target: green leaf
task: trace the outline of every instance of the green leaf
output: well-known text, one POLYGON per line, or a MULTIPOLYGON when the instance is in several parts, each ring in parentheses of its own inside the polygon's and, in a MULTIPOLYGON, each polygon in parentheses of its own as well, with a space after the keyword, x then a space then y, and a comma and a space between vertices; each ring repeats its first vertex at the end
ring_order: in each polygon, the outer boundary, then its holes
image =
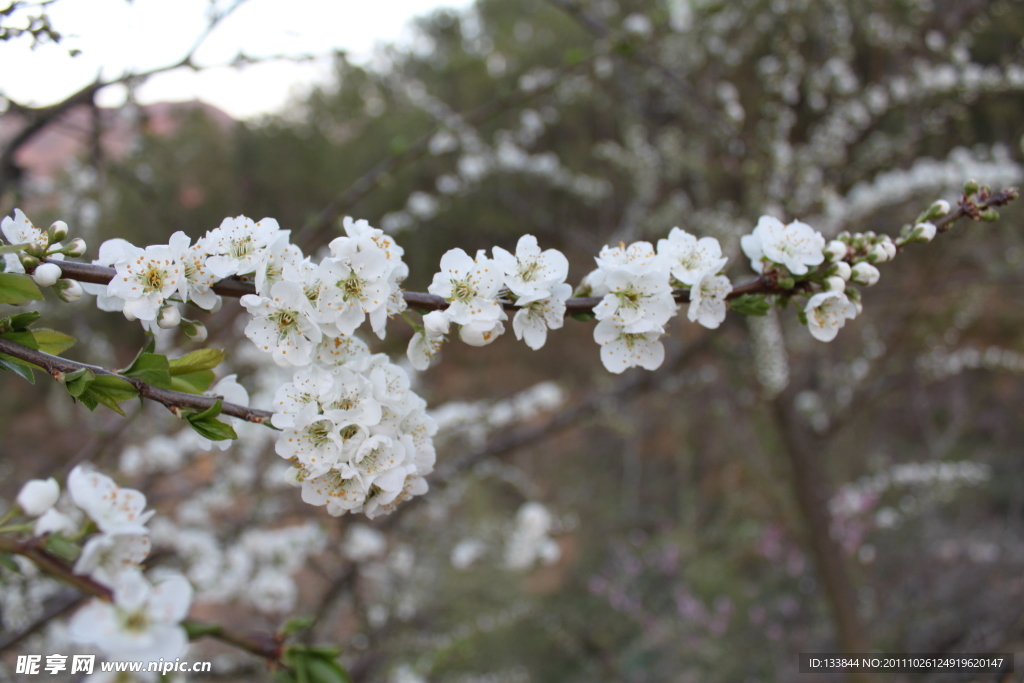
POLYGON ((212 385, 216 376, 210 369, 197 372, 175 376, 171 376, 171 384, 170 388, 176 391, 194 394, 201 394, 209 389, 212 385))
POLYGON ((140 380, 152 386, 168 389, 172 386, 168 359, 162 355, 145 352, 139 354, 130 366, 119 373, 140 380))
POLYGON ((72 561, 76 559, 80 553, 80 548, 74 543, 57 534, 50 534, 46 536, 45 546, 46 550, 65 560, 72 561))
POLYGON ((84 368, 82 369, 65 375, 64 382, 69 394, 73 397, 80 398, 84 392, 88 389, 95 379, 95 375, 89 370, 84 368))
POLYGON ((155 338, 151 332, 147 332, 148 341, 144 346, 137 354, 128 368, 131 368, 141 355, 148 353, 154 353, 155 349, 155 338))
POLYGON ((326 647, 291 645, 285 649, 283 660, 290 670, 280 680, 298 683, 351 683, 351 678, 345 669, 339 665, 336 659, 338 655, 337 649, 332 647, 326 647))
POLYGON ((220 624, 200 622, 189 620, 184 620, 180 625, 186 630, 189 640, 196 640, 206 636, 219 634, 223 630, 220 624))
POLYGON ((211 407, 202 412, 185 415, 186 420, 196 432, 208 440, 217 441, 236 439, 237 435, 231 426, 215 418, 220 415, 222 408, 222 400, 217 400, 211 407))
POLYGON ((39 319, 41 314, 37 311, 30 311, 12 316, 6 319, 10 330, 15 331, 21 331, 26 329, 39 319))
POLYGON ((38 350, 39 345, 31 331, 25 330, 9 332, 0 335, 3 338, 35 350, 38 350))
POLYGON ((0 255, 4 254, 17 253, 23 251, 33 243, 22 243, 20 244, 14 244, 4 245, 0 246, 0 255))
POLYGON ((309 676, 310 683, 351 683, 351 679, 346 670, 339 665, 335 659, 316 654, 310 654, 307 659, 307 669, 309 676))
POLYGON ((0 368, 14 373, 20 376, 32 384, 35 384, 33 370, 35 366, 8 355, 6 354, 0 354, 0 368))
POLYGON ((65 351, 76 343, 76 339, 66 334, 47 328, 41 328, 30 331, 37 344, 38 350, 53 355, 58 355, 65 351))
POLYGON ((582 322, 588 322, 592 320, 596 317, 594 313, 590 312, 579 312, 571 314, 573 318, 582 322))
POLYGON ((761 317, 765 316, 771 308, 771 304, 766 299, 764 295, 746 294, 729 301, 729 308, 738 313, 746 316, 761 317))
POLYGON ((221 349, 199 349, 179 358, 170 360, 170 375, 175 376, 185 375, 215 368, 224 360, 225 352, 221 349))
POLYGON ((286 637, 293 635, 299 632, 307 630, 312 624, 315 619, 311 616, 302 616, 288 619, 278 632, 279 635, 286 637))
POLYGON ((131 383, 119 377, 112 375, 98 375, 87 388, 78 398, 84 404, 92 410, 98 404, 103 404, 124 417, 125 413, 118 404, 124 401, 137 397, 139 393, 131 383))
POLYGON ((38 287, 27 275, 8 273, 0 273, 0 304, 20 304, 35 300, 42 300, 43 296, 38 287))
POLYGON ((17 574, 21 574, 21 570, 15 561, 13 555, 6 553, 0 553, 0 566, 1 566, 17 574))

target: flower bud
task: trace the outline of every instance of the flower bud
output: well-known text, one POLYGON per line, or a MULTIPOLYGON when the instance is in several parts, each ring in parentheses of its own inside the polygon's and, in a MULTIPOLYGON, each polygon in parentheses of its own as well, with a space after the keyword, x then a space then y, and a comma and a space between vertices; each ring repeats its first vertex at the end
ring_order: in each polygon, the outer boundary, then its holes
POLYGON ((875 244, 868 253, 868 261, 874 263, 880 263, 888 260, 888 253, 882 244, 875 244))
POLYGON ((831 240, 826 246, 824 252, 827 261, 832 262, 840 261, 846 257, 848 252, 848 248, 846 244, 839 240, 831 240))
POLYGON ((846 280, 838 276, 830 276, 824 280, 824 286, 827 291, 836 291, 841 293, 844 292, 846 284, 846 280))
POLYGON ((850 279, 852 271, 850 264, 844 261, 841 261, 834 264, 834 274, 845 281, 850 279))
POLYGON ((181 319, 180 327, 186 336, 193 341, 201 343, 207 340, 208 334, 206 327, 201 322, 181 319))
POLYGON ((885 249, 887 256, 886 260, 890 260, 894 259, 898 251, 896 246, 891 240, 887 240, 880 245, 885 249))
POLYGON ((172 329, 178 326, 181 321, 181 316, 180 312, 176 306, 165 306, 160 310, 157 322, 158 326, 163 329, 172 329))
POLYGON ((34 268, 39 265, 40 261, 37 257, 24 253, 19 253, 18 256, 20 262, 23 267, 27 271, 34 268))
POLYGON ((778 285, 783 289, 789 290, 795 287, 795 282, 794 278, 790 277, 786 277, 778 279, 778 285))
POLYGON ((930 222, 916 224, 911 233, 911 239, 924 242, 930 242, 934 237, 937 231, 936 227, 930 222))
POLYGON ((34 282, 41 287, 48 287, 53 285, 61 278, 62 272, 60 266, 54 263, 44 263, 35 268, 31 276, 34 282))
POLYGON ((433 311, 423 316, 423 324, 425 333, 428 338, 437 338, 446 335, 449 331, 450 324, 447 315, 442 311, 433 311))
POLYGON ((980 219, 987 222, 994 222, 999 220, 999 213, 995 210, 990 208, 980 214, 980 219))
POLYGON ((59 298, 68 303, 72 303, 80 299, 83 295, 84 291, 80 283, 76 281, 68 279, 63 279, 56 282, 55 289, 59 298))
POLYGON ((46 480, 35 479, 28 481, 21 489, 16 498, 16 502, 27 515, 37 517, 53 507, 60 495, 59 485, 53 477, 46 480))
POLYGON ((950 211, 950 205, 948 201, 944 200, 938 200, 932 204, 928 212, 930 218, 939 218, 948 215, 950 211))
POLYGON ((64 221, 58 220, 53 223, 48 230, 48 236, 49 244, 54 244, 64 240, 67 236, 69 231, 67 225, 64 221))
POLYGON ((72 257, 79 257, 85 254, 87 247, 86 242, 81 238, 75 238, 66 246, 60 252, 72 257))
POLYGON ((963 186, 963 194, 969 196, 974 194, 978 192, 980 188, 978 183, 975 179, 970 179, 965 182, 963 186))
POLYGON ((878 269, 866 262, 862 262, 853 266, 851 278, 854 282, 868 286, 874 285, 879 279, 880 275, 878 269))

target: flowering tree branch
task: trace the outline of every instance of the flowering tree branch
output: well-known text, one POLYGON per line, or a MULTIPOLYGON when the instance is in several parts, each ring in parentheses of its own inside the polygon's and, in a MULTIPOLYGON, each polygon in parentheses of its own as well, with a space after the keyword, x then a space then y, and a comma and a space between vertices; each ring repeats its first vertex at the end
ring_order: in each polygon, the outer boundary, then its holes
MULTIPOLYGON (((0 353, 4 353, 37 366, 45 371, 60 382, 64 375, 86 369, 97 375, 112 375, 120 378, 133 385, 141 397, 164 405, 179 417, 182 409, 192 408, 200 410, 206 410, 214 406, 220 399, 214 396, 205 396, 176 391, 153 386, 136 378, 125 376, 107 369, 70 360, 38 351, 9 340, 0 338, 0 353)), ((262 424, 268 423, 273 412, 223 402, 221 413, 247 421, 262 424)))
MULTIPOLYGON (((60 266, 62 273, 62 277, 87 283, 100 284, 108 284, 116 273, 115 268, 77 262, 45 260, 60 266)), ((735 286, 726 298, 732 299, 746 294, 765 293, 778 293, 783 291, 771 277, 759 276, 745 283, 735 286)), ((403 295, 406 302, 413 309, 430 311, 447 309, 450 305, 443 297, 429 293, 404 291, 403 295)), ((253 282, 235 278, 228 278, 215 283, 211 289, 218 295, 236 298, 257 293, 253 282)), ((577 297, 566 300, 566 314, 592 313, 595 306, 601 301, 601 297, 577 297)), ((675 300, 679 303, 688 303, 690 299, 689 291, 679 291, 674 293, 675 300)), ((512 311, 518 310, 514 303, 504 303, 504 309, 512 311)))
MULTIPOLYGON (((990 211, 997 207, 1005 205, 1017 198, 1018 193, 1015 189, 1010 188, 988 193, 981 191, 975 198, 965 193, 956 210, 933 222, 938 232, 947 232, 957 220, 968 217, 974 220, 981 220, 990 216, 990 211)), ((114 268, 77 262, 45 260, 60 266, 63 277, 81 282, 106 285, 111 281, 116 272, 114 268)), ((779 294, 785 292, 773 275, 765 274, 733 287, 726 299, 733 299, 750 294, 779 294)), ((218 295, 236 298, 257 293, 253 282, 235 277, 231 277, 216 282, 211 289, 218 295)), ((447 309, 450 305, 442 296, 426 293, 404 291, 403 295, 406 302, 413 309, 433 311, 447 309)), ((566 301, 566 314, 591 313, 600 301, 601 297, 574 297, 566 301)), ((689 303, 690 291, 675 291, 674 296, 677 303, 689 303)), ((512 311, 518 310, 514 303, 504 303, 504 309, 512 311)))
MULTIPOLYGON (((76 574, 68 563, 47 549, 45 537, 34 537, 22 540, 0 535, 0 553, 6 553, 25 557, 50 576, 75 588, 82 593, 109 602, 113 600, 113 591, 88 576, 76 574)), ((223 642, 265 659, 269 662, 280 664, 283 651, 283 639, 276 635, 263 633, 242 633, 231 631, 218 624, 190 621, 186 622, 186 627, 192 639, 207 637, 223 642)))

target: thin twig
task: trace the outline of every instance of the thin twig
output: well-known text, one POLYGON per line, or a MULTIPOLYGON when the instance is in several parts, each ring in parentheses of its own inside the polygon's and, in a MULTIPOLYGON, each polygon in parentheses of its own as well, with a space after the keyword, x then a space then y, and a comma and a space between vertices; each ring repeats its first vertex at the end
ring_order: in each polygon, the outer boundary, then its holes
MULTIPOLYGON (((4 353, 37 366, 59 381, 64 374, 86 369, 96 374, 117 376, 133 385, 141 397, 164 405, 177 414, 183 408, 206 410, 222 399, 218 397, 198 395, 155 387, 138 379, 122 375, 107 369, 70 360, 38 351, 9 340, 0 338, 0 353, 4 353)), ((269 422, 273 412, 222 402, 222 414, 260 424, 269 422)))

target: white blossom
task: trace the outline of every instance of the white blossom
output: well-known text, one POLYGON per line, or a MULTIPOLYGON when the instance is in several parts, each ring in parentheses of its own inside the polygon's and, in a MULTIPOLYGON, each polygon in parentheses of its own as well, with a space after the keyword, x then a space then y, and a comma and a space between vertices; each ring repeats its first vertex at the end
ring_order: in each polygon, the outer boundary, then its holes
POLYGON ((178 292, 183 302, 191 301, 205 310, 210 310, 217 304, 218 296, 210 289, 221 278, 214 274, 206 263, 209 255, 206 238, 198 240, 195 245, 191 245, 191 238, 183 232, 179 231, 171 235, 168 245, 172 258, 181 265, 182 275, 178 287, 178 292))
POLYGON ((639 366, 649 370, 654 370, 661 366, 664 359, 664 348, 659 340, 664 331, 660 328, 639 333, 630 333, 610 320, 601 320, 595 328, 594 338, 601 346, 601 360, 609 371, 618 374, 631 367, 639 366))
POLYGON ((664 271, 657 270, 635 273, 631 269, 621 268, 609 273, 605 279, 609 292, 594 309, 595 318, 602 321, 609 320, 629 333, 641 333, 661 328, 678 310, 664 271))
POLYGON ((315 321, 315 312, 301 285, 290 281, 279 281, 272 286, 269 298, 251 294, 241 297, 241 303, 253 317, 245 329, 245 334, 262 350, 272 354, 276 364, 283 367, 290 365, 299 366, 310 364, 312 354, 322 337, 320 328, 315 321))
POLYGON ((459 332, 459 336, 462 341, 472 346, 481 347, 491 343, 505 332, 504 320, 505 318, 504 312, 502 312, 502 319, 497 321, 481 320, 475 320, 461 326, 459 332))
POLYGON ((437 356, 449 330, 450 324, 448 317, 443 311, 433 311, 423 316, 423 328, 418 330, 411 339, 407 349, 407 357, 414 368, 420 371, 426 371, 433 359, 437 356))
POLYGON ((658 241, 657 253, 664 261, 670 270, 671 275, 685 285, 694 286, 708 270, 717 275, 729 259, 722 256, 721 248, 717 239, 710 237, 698 238, 675 226, 669 233, 669 237, 658 241))
POLYGON ((225 218, 219 227, 207 233, 205 240, 206 251, 210 255, 206 262, 206 267, 218 278, 225 278, 234 275, 242 275, 254 272, 265 249, 278 237, 280 230, 277 220, 266 218, 254 223, 249 217, 239 216, 234 218, 225 218))
POLYGON ((475 261, 464 250, 456 248, 446 252, 442 257, 440 264, 441 271, 435 274, 428 291, 449 301, 451 305, 444 311, 450 321, 462 325, 466 325, 475 320, 484 321, 497 321, 503 314, 501 304, 496 300, 502 281, 498 264, 479 253, 475 261))
POLYGON ((715 329, 725 320, 727 310, 726 298, 732 289, 729 279, 723 275, 716 275, 713 270, 708 270, 699 277, 690 291, 690 301, 688 313, 688 319, 710 329, 715 329))
POLYGON ((558 329, 563 326, 566 309, 566 302, 572 293, 572 288, 568 284, 562 283, 551 288, 551 296, 537 300, 523 306, 520 300, 516 304, 523 307, 516 314, 513 320, 513 329, 517 338, 523 340, 532 349, 536 350, 544 346, 547 336, 547 329, 558 329))
POLYGON ((822 235, 809 226, 797 220, 785 225, 772 216, 762 216, 752 234, 744 236, 741 240, 741 246, 746 256, 750 259, 752 268, 758 273, 764 272, 764 260, 785 266, 793 275, 805 275, 808 271, 808 266, 817 266, 824 262, 825 241, 822 235))
POLYGON ((260 250, 254 271, 256 293, 266 297, 274 283, 283 280, 297 280, 299 276, 299 265, 303 260, 303 255, 301 249, 289 241, 290 231, 280 231, 266 249, 260 250))
POLYGON ((113 660, 138 661, 174 660, 186 652, 189 637, 179 623, 187 616, 192 601, 192 589, 185 577, 173 576, 154 586, 139 572, 127 572, 122 576, 114 590, 114 600, 111 604, 95 598, 73 616, 69 625, 69 634, 74 642, 94 646, 113 660))
POLYGON ((116 273, 107 286, 107 294, 124 300, 123 311, 126 315, 145 321, 154 321, 165 300, 178 290, 183 276, 181 263, 176 262, 169 247, 159 245, 149 246, 145 250, 130 246, 124 247, 120 257, 114 265, 116 273))
POLYGON ((365 319, 367 314, 381 309, 386 310, 390 288, 385 278, 387 262, 382 252, 377 250, 354 251, 355 243, 350 240, 347 244, 354 249, 340 257, 324 259, 320 264, 318 276, 322 284, 316 307, 324 323, 332 323, 340 335, 351 335, 365 319))
POLYGON ((104 585, 111 587, 116 586, 121 576, 126 572, 136 569, 149 554, 151 546, 150 537, 144 534, 111 534, 101 533, 90 538, 83 547, 81 553, 74 566, 74 574, 87 575, 104 585))
POLYGON ((494 260, 504 273, 504 285, 518 297, 517 304, 522 306, 551 296, 553 287, 564 282, 568 274, 568 261, 560 251, 553 249, 541 251, 535 237, 531 235, 523 235, 518 241, 515 255, 500 247, 493 247, 494 260))
POLYGON ((816 339, 827 342, 832 340, 838 335, 838 330, 844 326, 847 319, 856 318, 857 310, 854 304, 850 302, 845 293, 834 291, 819 292, 811 297, 803 312, 806 314, 809 330, 816 339))
POLYGON ((133 533, 142 534, 146 533, 145 524, 153 515, 155 511, 145 511, 146 499, 142 492, 120 487, 110 478, 79 464, 69 473, 67 487, 73 501, 81 509, 94 521, 101 531, 108 533, 133 533))

